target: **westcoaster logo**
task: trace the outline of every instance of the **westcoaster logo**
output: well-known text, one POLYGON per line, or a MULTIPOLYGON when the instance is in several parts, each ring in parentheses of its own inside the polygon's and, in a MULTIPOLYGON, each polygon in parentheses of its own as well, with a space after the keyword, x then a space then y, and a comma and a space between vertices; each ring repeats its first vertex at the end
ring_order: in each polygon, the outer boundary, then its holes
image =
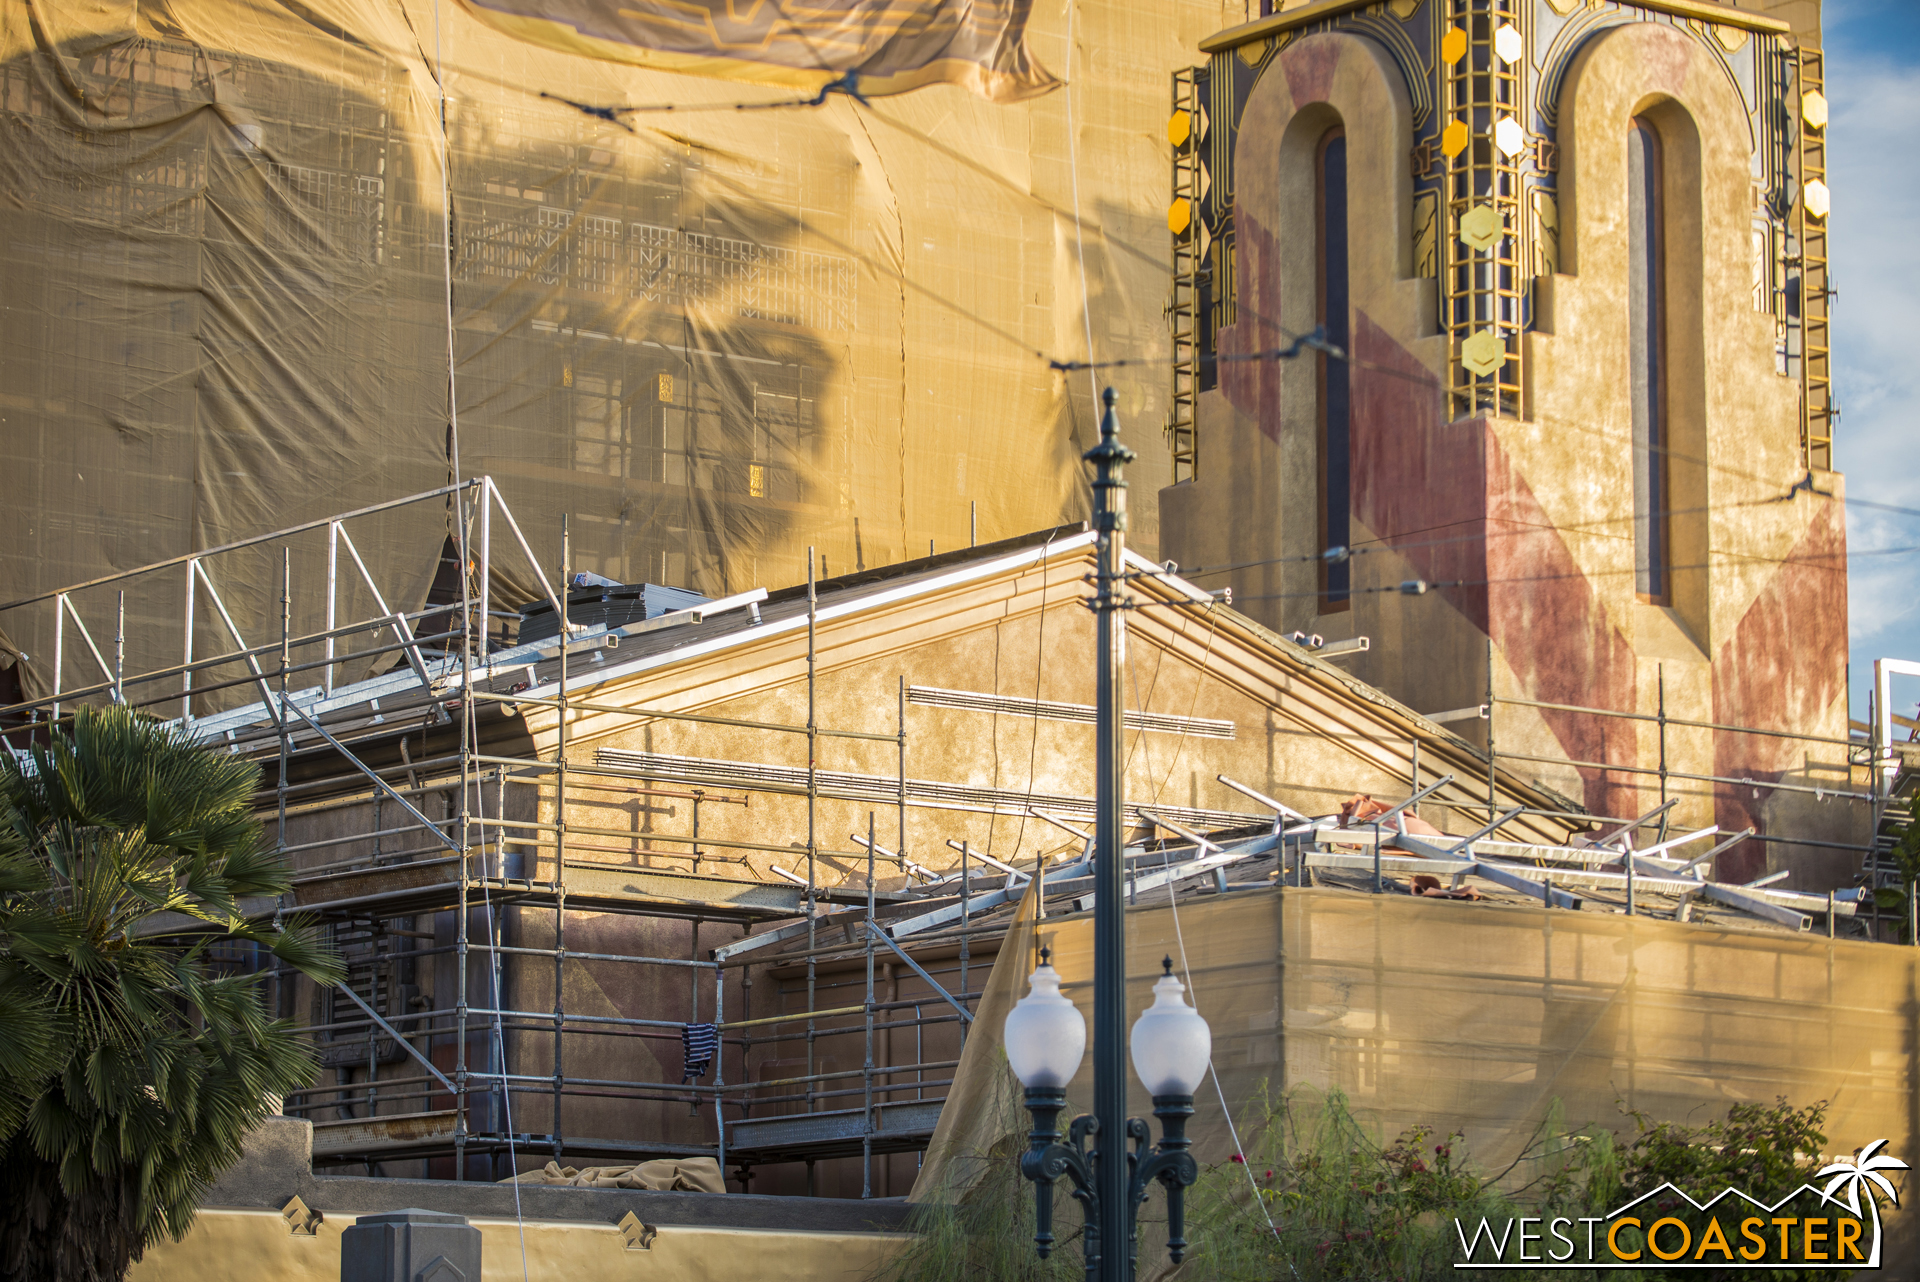
POLYGON ((1807 1183, 1770 1205, 1732 1187, 1702 1204, 1669 1182, 1600 1217, 1521 1217, 1505 1221, 1499 1230, 1485 1217, 1473 1229, 1455 1219, 1462 1255, 1455 1269, 1552 1268, 1617 1268, 1706 1269, 1733 1266, 1793 1270, 1848 1266, 1858 1270, 1881 1267, 1882 1235, 1876 1193, 1898 1207, 1898 1193, 1884 1172, 1910 1170, 1906 1162, 1880 1153, 1887 1140, 1871 1144, 1856 1160, 1828 1164, 1815 1177, 1827 1181, 1824 1190, 1807 1183))

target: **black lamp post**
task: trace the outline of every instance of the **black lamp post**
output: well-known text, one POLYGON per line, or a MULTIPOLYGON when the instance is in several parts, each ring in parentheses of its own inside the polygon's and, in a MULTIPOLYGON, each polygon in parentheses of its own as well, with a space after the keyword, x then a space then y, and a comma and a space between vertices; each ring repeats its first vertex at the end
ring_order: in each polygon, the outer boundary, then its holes
POLYGON ((1168 1189, 1170 1252, 1175 1263, 1184 1256, 1183 1196, 1198 1174, 1184 1129, 1210 1056, 1210 1031, 1186 1001, 1169 959, 1155 989, 1156 1000, 1132 1030, 1133 1067, 1153 1096, 1155 1116, 1161 1119, 1163 1140, 1151 1149, 1148 1123, 1126 1117, 1125 874, 1121 732, 1117 672, 1124 622, 1119 590, 1124 580, 1125 484, 1121 469, 1136 456, 1119 442, 1114 390, 1104 392, 1100 443, 1082 457, 1095 465, 1093 516, 1097 561, 1096 589, 1097 811, 1095 838, 1094 1113, 1073 1119, 1064 1143, 1057 1126, 1066 1084, 1077 1071, 1086 1045, 1085 1021, 1059 990, 1059 978, 1046 954, 1030 980, 1030 993, 1009 1013, 1004 1037, 1010 1064, 1023 1083, 1034 1126, 1021 1174, 1035 1182, 1040 1255, 1050 1253, 1053 1185, 1066 1174, 1085 1210, 1083 1253, 1089 1282, 1132 1282, 1137 1211, 1155 1180, 1168 1189))

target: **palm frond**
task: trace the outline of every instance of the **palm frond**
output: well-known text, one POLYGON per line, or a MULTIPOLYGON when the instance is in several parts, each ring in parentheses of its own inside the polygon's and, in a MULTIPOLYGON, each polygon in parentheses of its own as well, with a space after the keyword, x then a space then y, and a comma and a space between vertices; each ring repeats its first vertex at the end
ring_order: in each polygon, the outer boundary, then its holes
POLYGON ((86 709, 23 762, 0 754, 0 1141, 12 1137, 55 1170, 64 1197, 109 1187, 136 1189, 133 1229, 142 1245, 191 1225, 197 1196, 238 1155, 244 1137, 266 1113, 268 1097, 311 1084, 319 1070, 312 1049, 290 1021, 270 1019, 259 973, 217 974, 210 946, 219 938, 249 940, 325 984, 339 979, 341 963, 304 919, 273 928, 243 920, 247 899, 283 894, 291 882, 280 854, 265 846, 251 805, 260 781, 257 767, 195 747, 186 733, 122 708, 86 709))

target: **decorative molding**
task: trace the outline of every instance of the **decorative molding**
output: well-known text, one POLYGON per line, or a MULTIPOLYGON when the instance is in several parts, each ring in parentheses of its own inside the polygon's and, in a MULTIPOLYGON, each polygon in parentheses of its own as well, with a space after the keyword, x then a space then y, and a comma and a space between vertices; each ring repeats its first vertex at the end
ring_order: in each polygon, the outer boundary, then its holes
POLYGON ((280 1210, 281 1218, 288 1224, 292 1237, 316 1237, 319 1225, 325 1220, 322 1213, 307 1206, 298 1195, 294 1195, 280 1210))
MULTIPOLYGON (((1319 2, 1225 29, 1200 41, 1200 50, 1209 54, 1226 52, 1244 44, 1308 25, 1358 9, 1368 8, 1380 0, 1319 0, 1319 2)), ((1729 8, 1704 0, 1637 0, 1633 8, 1729 26, 1751 32, 1778 35, 1791 35, 1793 29, 1786 22, 1749 11, 1729 8)), ((1556 11, 1564 14, 1569 11, 1555 6, 1556 11)))
MULTIPOLYGON (((1092 706, 921 686, 909 686, 908 700, 910 704, 1087 724, 1097 723, 1097 709, 1092 706)), ((1235 739, 1236 727, 1232 721, 1128 710, 1124 714, 1125 728, 1195 737, 1222 739, 1235 739)))
POLYGON ((616 1228, 623 1236, 626 1250, 650 1250, 653 1242, 659 1233, 657 1227, 641 1221, 634 1212, 628 1211, 622 1219, 617 1223, 616 1228))

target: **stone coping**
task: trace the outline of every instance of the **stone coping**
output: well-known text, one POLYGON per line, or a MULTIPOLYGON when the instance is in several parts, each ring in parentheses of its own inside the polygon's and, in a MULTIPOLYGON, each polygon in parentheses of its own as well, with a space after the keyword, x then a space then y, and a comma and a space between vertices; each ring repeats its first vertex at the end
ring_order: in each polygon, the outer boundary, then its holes
POLYGON ((861 1200, 519 1185, 517 1206, 513 1184, 315 1175, 311 1166, 312 1124, 302 1119, 269 1118, 248 1140, 244 1156, 204 1195, 203 1209, 281 1210, 295 1195, 322 1215, 361 1216, 411 1209, 457 1214, 470 1218, 616 1224, 630 1212, 649 1225, 817 1233, 904 1232, 911 1209, 903 1199, 861 1200))

